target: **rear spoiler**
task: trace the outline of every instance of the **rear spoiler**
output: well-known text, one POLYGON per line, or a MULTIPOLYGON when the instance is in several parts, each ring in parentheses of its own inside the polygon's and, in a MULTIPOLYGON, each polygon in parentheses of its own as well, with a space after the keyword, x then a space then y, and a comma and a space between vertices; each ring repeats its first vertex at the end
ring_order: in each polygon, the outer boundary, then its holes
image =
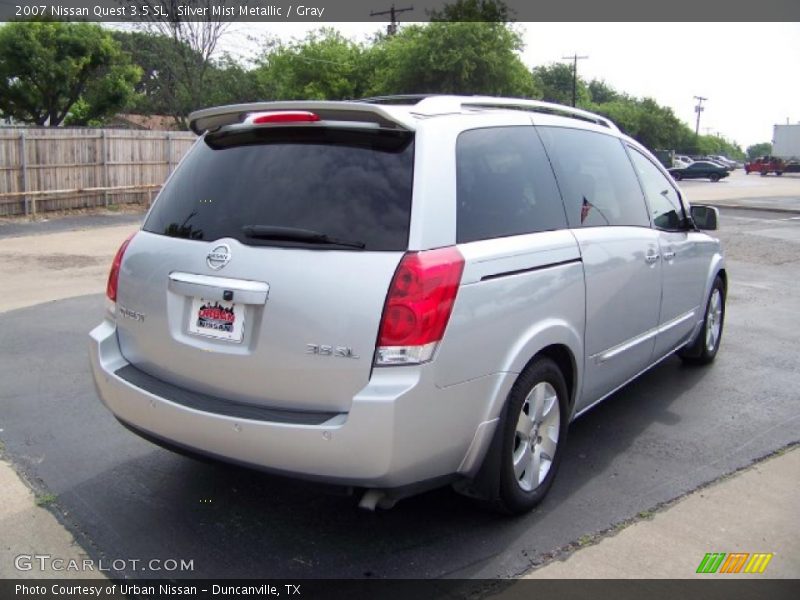
POLYGON ((313 112, 318 115, 322 121, 357 122, 365 122, 376 123, 380 128, 414 130, 413 121, 383 106, 363 102, 299 101, 277 101, 230 105, 205 109, 193 112, 189 116, 190 129, 199 136, 208 131, 213 131, 225 126, 242 123, 250 113, 259 112, 297 110, 313 112))

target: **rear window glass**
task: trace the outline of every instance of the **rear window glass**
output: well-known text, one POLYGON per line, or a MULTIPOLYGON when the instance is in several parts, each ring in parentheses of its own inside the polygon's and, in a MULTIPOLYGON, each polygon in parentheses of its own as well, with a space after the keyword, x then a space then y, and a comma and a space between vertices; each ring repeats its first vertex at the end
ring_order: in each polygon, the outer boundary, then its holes
POLYGON ((566 228, 567 224, 564 208, 555 180, 541 142, 532 126, 487 128, 465 131, 459 135, 457 145, 457 239, 459 243, 566 228))
MULTIPOLYGON (((180 238, 211 241, 228 236, 249 245, 309 246, 309 242, 258 239, 244 235, 249 226, 310 230, 338 240, 361 243, 366 250, 386 251, 407 249, 413 179, 413 137, 406 132, 361 132, 328 129, 320 130, 281 129, 209 135, 198 142, 162 191, 144 226, 145 231, 180 238)), ((346 249, 346 245, 313 245, 321 249, 346 249)))

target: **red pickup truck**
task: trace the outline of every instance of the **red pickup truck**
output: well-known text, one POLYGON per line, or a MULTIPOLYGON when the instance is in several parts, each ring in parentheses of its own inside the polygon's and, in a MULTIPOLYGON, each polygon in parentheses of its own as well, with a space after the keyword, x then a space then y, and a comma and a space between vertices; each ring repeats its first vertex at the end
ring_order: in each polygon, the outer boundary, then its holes
POLYGON ((745 163, 744 168, 746 173, 757 172, 764 176, 771 172, 779 176, 786 172, 800 172, 800 162, 796 161, 785 161, 781 158, 770 156, 763 156, 749 162, 745 163))

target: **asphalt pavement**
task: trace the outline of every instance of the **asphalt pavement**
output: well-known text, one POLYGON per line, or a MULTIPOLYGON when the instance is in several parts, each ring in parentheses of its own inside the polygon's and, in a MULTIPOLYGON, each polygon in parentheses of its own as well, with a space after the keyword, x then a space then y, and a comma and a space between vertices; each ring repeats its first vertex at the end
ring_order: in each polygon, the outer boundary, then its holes
MULTIPOLYGON (((547 500, 533 514, 513 519, 485 513, 446 488, 402 501, 393 510, 371 514, 357 510, 355 498, 331 495, 326 488, 223 465, 196 462, 154 447, 124 430, 100 404, 91 383, 86 355, 87 333, 102 317, 103 295, 80 296, 0 314, 0 379, 3 383, 1 436, 9 458, 41 494, 54 494, 51 509, 93 558, 192 559, 195 570, 177 575, 191 577, 476 577, 516 577, 573 547, 582 539, 617 527, 800 440, 797 361, 800 221, 776 212, 725 210, 720 235, 729 253, 730 291, 725 333, 717 360, 711 368, 690 368, 671 358, 607 400, 572 425, 560 474, 547 500)), ((125 568, 124 576, 177 576, 125 568)))
POLYGON ((39 218, 34 220, 16 219, 4 219, 0 221, 0 239, 10 237, 17 237, 33 235, 42 235, 84 229, 107 227, 141 223, 145 214, 139 211, 122 213, 109 211, 98 211, 93 213, 39 218))

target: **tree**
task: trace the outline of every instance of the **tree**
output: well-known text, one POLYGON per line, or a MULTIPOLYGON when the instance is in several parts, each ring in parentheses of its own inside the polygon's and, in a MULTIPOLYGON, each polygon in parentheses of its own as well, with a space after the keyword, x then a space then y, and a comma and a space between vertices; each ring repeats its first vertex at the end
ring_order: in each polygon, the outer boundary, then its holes
POLYGON ((373 71, 370 88, 372 94, 421 93, 481 94, 513 96, 532 96, 536 91, 529 73, 519 56, 522 46, 521 37, 510 25, 494 22, 433 22, 427 25, 414 25, 405 27, 396 35, 382 40, 370 49, 373 71))
POLYGON ((207 76, 203 104, 207 106, 215 106, 259 101, 263 99, 256 75, 253 70, 247 70, 232 57, 226 53, 214 62, 207 76))
MULTIPOLYGON (((560 63, 553 63, 546 66, 540 66, 533 69, 533 79, 542 96, 543 100, 568 106, 572 104, 573 70, 572 64, 560 63)), ((589 105, 589 93, 583 79, 578 76, 576 86, 576 106, 583 107, 589 105)))
POLYGON ((130 55, 132 62, 141 68, 143 75, 135 87, 136 95, 130 107, 131 111, 138 114, 158 115, 187 114, 192 108, 189 101, 178 83, 176 68, 178 60, 173 40, 165 36, 149 32, 131 31, 113 31, 112 35, 124 51, 130 55))
POLYGON ((77 122, 101 119, 125 107, 134 93, 134 86, 141 76, 141 71, 133 65, 108 32, 95 24, 48 21, 13 22, 0 27, 0 115, 21 121, 53 126, 61 124, 77 104, 78 109, 77 122))
POLYGON ((619 98, 620 94, 603 80, 593 79, 588 85, 588 91, 592 103, 599 104, 611 102, 619 98))
POLYGON ((174 89, 169 112, 180 126, 186 129, 188 112, 203 107, 208 74, 214 67, 213 57, 221 40, 230 25, 229 21, 222 21, 220 16, 214 14, 214 8, 224 7, 225 0, 134 0, 144 18, 140 25, 144 31, 172 40, 172 51, 169 56, 170 62, 167 71, 174 89), (196 16, 182 15, 178 8, 188 6, 199 11, 196 16), (149 10, 144 13, 145 6, 149 10))
POLYGON ((499 0, 459 0, 450 4, 445 4, 441 11, 433 10, 429 13, 431 22, 439 21, 460 22, 499 22, 506 23, 511 21, 510 12, 506 4, 499 0))
POLYGON ((699 154, 708 155, 721 155, 736 159, 742 159, 746 156, 737 144, 733 143, 718 135, 713 136, 699 136, 698 145, 699 154))
POLYGON ((323 28, 307 35, 304 39, 285 44, 275 40, 268 41, 267 50, 255 75, 263 97, 273 99, 349 99, 363 97, 366 88, 368 74, 365 68, 364 56, 365 50, 362 46, 346 38, 339 32, 331 28, 323 28))
POLYGON ((759 143, 748 146, 746 150, 746 155, 749 160, 753 160, 758 157, 767 155, 771 155, 772 151, 772 144, 768 142, 762 142, 764 143, 759 143))

